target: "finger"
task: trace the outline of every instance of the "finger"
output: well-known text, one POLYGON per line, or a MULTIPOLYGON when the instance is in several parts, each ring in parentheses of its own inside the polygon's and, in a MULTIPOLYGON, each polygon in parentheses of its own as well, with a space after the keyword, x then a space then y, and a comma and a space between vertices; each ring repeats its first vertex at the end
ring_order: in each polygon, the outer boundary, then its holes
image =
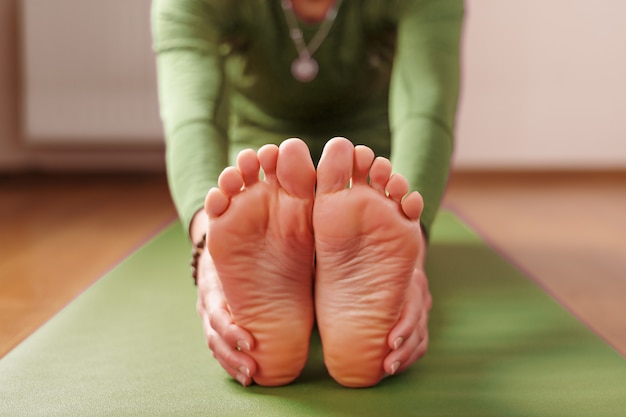
POLYGON ((427 333, 421 341, 417 348, 412 354, 399 368, 397 372, 402 372, 408 368, 414 363, 420 359, 426 354, 428 347, 429 341, 429 337, 427 333))
POLYGON ((197 299, 196 306, 196 311, 202 319, 205 312, 205 305, 202 297, 199 295, 197 299))
POLYGON ((384 360, 383 367, 387 374, 392 375, 398 372, 405 367, 406 362, 408 361, 417 349, 422 339, 422 335, 416 328, 406 339, 399 348, 390 352, 384 360))
POLYGON ((398 349, 391 351, 384 361, 383 365, 386 372, 391 375, 402 371, 412 365, 415 361, 423 356, 426 352, 429 338, 428 333, 428 313, 424 312, 416 327, 405 343, 398 349))
POLYGON ((209 323, 212 329, 222 337, 231 348, 239 348, 244 351, 250 352, 254 347, 254 339, 251 334, 244 329, 233 322, 230 313, 225 308, 219 307, 210 310, 208 314, 209 323))
POLYGON ((429 288, 428 281, 425 275, 422 271, 417 271, 414 277, 422 292, 425 304, 429 311, 432 307, 432 297, 429 288))
POLYGON ((235 369, 230 368, 227 363, 226 363, 222 361, 218 358, 216 358, 222 367, 229 375, 235 379, 245 387, 251 384, 252 380, 251 378, 235 369))
POLYGON ((206 292, 206 296, 202 297, 204 302, 203 304, 204 308, 207 312, 208 321, 211 327, 225 339, 233 348, 238 347, 246 351, 251 351, 254 347, 254 339, 251 334, 244 329, 234 323, 225 301, 221 288, 216 279, 209 281, 209 287, 206 292))
POLYGON ((421 359, 427 352, 428 342, 429 340, 427 335, 422 341, 418 347, 406 361, 402 364, 401 364, 395 374, 405 371, 417 361, 421 359))
POLYGON ((417 360, 424 356, 427 350, 429 342, 429 336, 427 324, 428 320, 428 315, 424 314, 424 319, 420 321, 418 333, 420 337, 420 341, 416 349, 412 355, 405 361, 400 368, 400 370, 405 369, 417 360))
POLYGON ((223 340, 218 333, 211 329, 210 328, 207 337, 207 343, 214 356, 226 370, 235 371, 251 378, 256 374, 257 368, 255 361, 247 353, 234 349, 223 340))
POLYGON ((253 358, 243 351, 239 351, 233 347, 227 342, 211 327, 209 317, 205 309, 201 309, 200 314, 208 347, 213 352, 213 356, 217 358, 222 363, 226 363, 229 368, 235 370, 249 377, 253 377, 257 370, 256 363, 253 358))
POLYGON ((418 322, 418 330, 421 335, 425 334, 429 331, 428 330, 429 312, 424 310, 418 322))
POLYGON ((432 303, 432 299, 428 290, 428 285, 426 277, 421 270, 415 269, 408 288, 406 300, 397 323, 388 335, 388 346, 392 349, 397 349, 415 328, 423 313, 430 310, 432 303))
POLYGON ((424 356, 427 351, 429 340, 428 332, 426 331, 423 333, 415 333, 415 336, 410 338, 411 342, 406 344, 406 348, 391 352, 384 361, 383 366, 386 373, 392 375, 402 372, 411 366, 415 362, 424 356))
POLYGON ((389 347, 394 350, 400 348, 405 341, 413 332, 418 325, 424 307, 420 291, 417 289, 417 294, 409 299, 402 308, 400 316, 396 324, 389 333, 387 342, 389 347))
POLYGON ((200 316, 202 324, 205 337, 207 340, 207 344, 209 335, 212 330, 209 323, 208 316, 206 312, 199 302, 198 307, 198 312, 200 316))

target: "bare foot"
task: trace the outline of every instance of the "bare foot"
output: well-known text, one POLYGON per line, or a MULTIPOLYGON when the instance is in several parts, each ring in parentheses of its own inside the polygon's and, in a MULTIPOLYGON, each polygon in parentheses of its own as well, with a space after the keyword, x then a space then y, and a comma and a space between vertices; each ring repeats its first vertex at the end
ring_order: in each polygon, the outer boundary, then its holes
POLYGON ((227 303, 235 323, 249 331, 255 337, 255 347, 250 354, 258 365, 254 379, 258 384, 268 386, 284 385, 294 380, 301 372, 307 359, 310 335, 313 321, 312 286, 314 243, 311 220, 314 197, 315 171, 307 146, 299 139, 288 139, 279 148, 274 145, 266 145, 256 153, 251 150, 242 151, 238 156, 237 167, 225 168, 219 179, 219 188, 210 189, 205 206, 210 219, 208 245, 227 303), (259 167, 264 170, 265 180, 259 180, 259 167))
POLYGON ((331 376, 340 384, 351 387, 365 387, 375 385, 384 377, 383 362, 390 350, 386 337, 397 322, 405 300, 405 295, 417 263, 421 240, 419 218, 423 205, 421 197, 416 191, 407 195, 409 188, 407 180, 398 174, 391 175, 391 163, 385 158, 374 158, 373 150, 364 146, 354 147, 346 138, 334 138, 326 145, 317 169, 317 190, 313 215, 317 264, 315 288, 315 302, 317 319, 323 346, 325 362, 331 376))

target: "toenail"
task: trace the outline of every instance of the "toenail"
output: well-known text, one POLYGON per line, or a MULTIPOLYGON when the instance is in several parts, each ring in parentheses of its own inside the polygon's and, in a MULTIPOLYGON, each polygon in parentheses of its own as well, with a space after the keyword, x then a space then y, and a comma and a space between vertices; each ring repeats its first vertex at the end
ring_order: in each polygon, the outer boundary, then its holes
POLYGON ((250 346, 248 342, 244 340, 241 340, 237 342, 237 350, 242 351, 240 350, 250 351, 250 346))
POLYGON ((239 372, 240 372, 248 377, 250 377, 250 370, 246 367, 242 365, 238 368, 239 372))
POLYGON ((400 337, 396 338, 393 344, 393 349, 396 350, 401 346, 404 340, 403 337, 400 337))
POLYGON ((389 375, 394 375, 398 369, 400 365, 400 363, 398 360, 391 365, 391 374, 389 375))

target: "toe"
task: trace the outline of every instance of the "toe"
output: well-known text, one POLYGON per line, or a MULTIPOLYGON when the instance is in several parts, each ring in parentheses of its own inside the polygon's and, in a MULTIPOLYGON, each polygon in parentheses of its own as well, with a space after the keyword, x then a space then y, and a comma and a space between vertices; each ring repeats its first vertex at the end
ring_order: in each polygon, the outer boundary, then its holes
POLYGON ((209 217, 210 218, 214 218, 219 216, 225 212, 228 207, 230 200, 226 194, 218 188, 214 187, 209 190, 205 202, 205 210, 209 217))
POLYGON ((390 198, 391 198, 398 203, 400 203, 403 197, 407 194, 409 190, 409 186, 408 182, 405 177, 399 174, 393 174, 389 179, 386 185, 386 190, 390 198))
POLYGON ((354 145, 347 139, 338 137, 330 140, 325 146, 318 165, 317 174, 317 191, 321 193, 330 193, 343 190, 349 182, 353 170, 352 168, 354 160, 354 145))
POLYGON ((231 197, 239 193, 244 185, 244 181, 242 176, 240 172, 237 168, 233 167, 228 167, 223 170, 218 179, 218 183, 219 187, 226 195, 231 197))
POLYGON ((381 157, 377 157, 372 164, 369 172, 370 180, 370 186, 376 190, 384 194, 386 187, 388 181, 391 175, 392 169, 391 163, 388 159, 381 157))
POLYGON ((302 198, 313 198, 316 178, 315 168, 312 161, 308 147, 302 140, 294 138, 285 141, 280 145, 276 169, 277 178, 282 188, 290 194, 302 198))
POLYGON ((272 144, 268 144, 261 147, 257 153, 258 159, 263 170, 264 176, 265 181, 270 182, 276 181, 276 176, 277 162, 279 153, 279 149, 276 145, 272 144))
POLYGON ((420 218, 423 208, 423 200, 421 195, 416 191, 410 193, 402 200, 401 205, 403 211, 407 218, 411 220, 417 220, 420 218))
POLYGON ((247 149, 240 152, 237 157, 237 166, 240 172, 246 187, 249 187, 259 181, 259 174, 260 164, 256 153, 251 149, 247 149))
POLYGON ((352 177, 352 184, 367 184, 367 179, 369 171, 375 156, 373 150, 367 146, 359 145, 355 147, 354 154, 354 163, 352 177))

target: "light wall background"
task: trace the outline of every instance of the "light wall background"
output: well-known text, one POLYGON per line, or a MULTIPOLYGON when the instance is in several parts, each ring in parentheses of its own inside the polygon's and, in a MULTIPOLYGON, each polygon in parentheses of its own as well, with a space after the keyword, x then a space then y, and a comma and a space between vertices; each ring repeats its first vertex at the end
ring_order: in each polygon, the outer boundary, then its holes
POLYGON ((470 167, 573 168, 626 168, 626 0, 468 0, 464 45, 464 86, 458 126, 457 166, 470 167))
MULTIPOLYGON (((467 0, 463 58, 463 89, 458 120, 457 145, 454 162, 456 169, 626 169, 626 155, 626 38, 626 0, 467 0)), ((19 0, 0 0, 0 171, 33 169, 70 170, 150 170, 163 168, 163 145, 158 138, 149 144, 118 140, 109 144, 55 144, 38 145, 28 141, 20 125, 22 104, 21 85, 24 78, 20 35, 19 0)))

